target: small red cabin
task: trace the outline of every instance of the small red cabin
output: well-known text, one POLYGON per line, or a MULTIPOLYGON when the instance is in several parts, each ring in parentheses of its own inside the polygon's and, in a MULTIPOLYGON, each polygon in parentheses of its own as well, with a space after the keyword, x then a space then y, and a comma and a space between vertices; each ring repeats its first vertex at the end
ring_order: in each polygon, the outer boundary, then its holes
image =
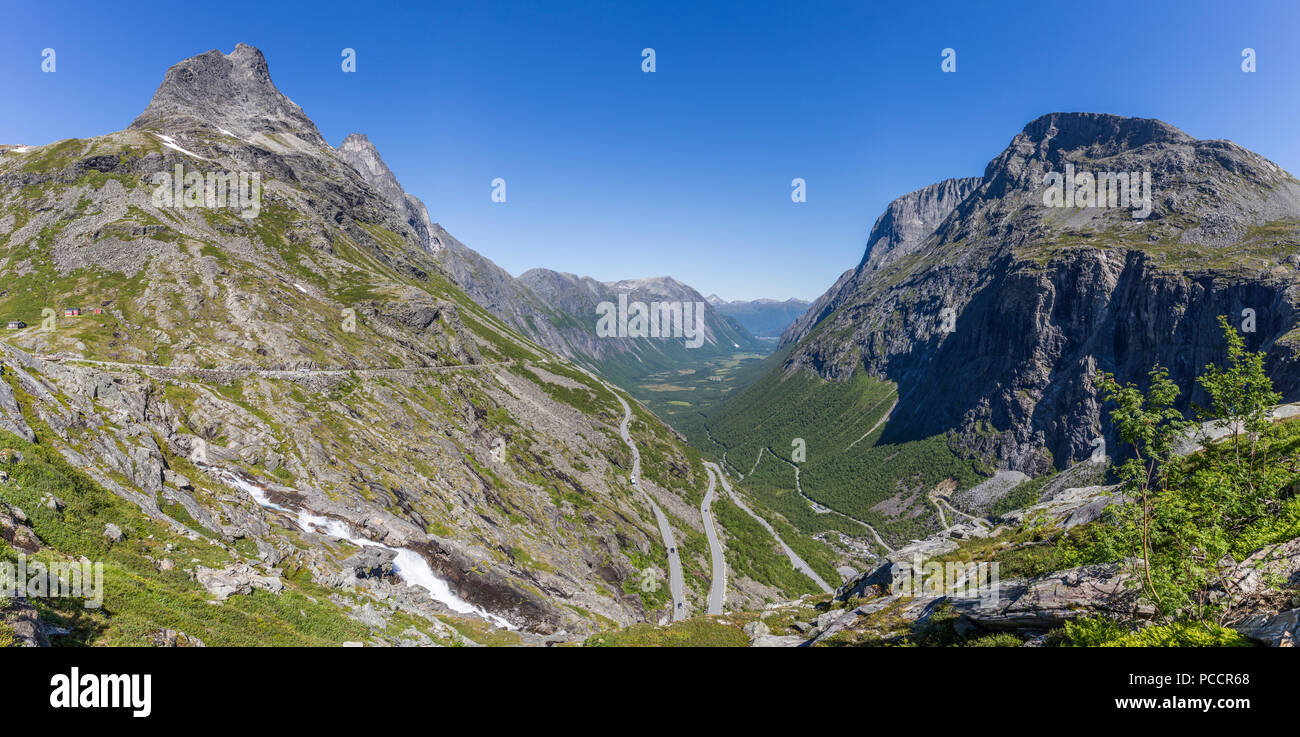
POLYGON ((64 308, 64 316, 67 317, 81 316, 81 308, 64 308))

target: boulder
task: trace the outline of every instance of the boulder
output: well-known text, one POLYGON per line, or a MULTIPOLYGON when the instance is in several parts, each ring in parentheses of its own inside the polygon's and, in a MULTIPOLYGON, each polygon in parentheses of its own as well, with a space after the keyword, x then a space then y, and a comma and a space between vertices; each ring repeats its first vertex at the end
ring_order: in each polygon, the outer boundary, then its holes
POLYGON ((1139 601, 1142 592, 1135 575, 1128 571, 1127 562, 1084 566, 1043 575, 1027 581, 1020 580, 1000 581, 998 598, 951 598, 953 609, 985 629, 996 630, 1030 629, 1041 630, 1062 626, 1068 620, 1096 615, 1151 617, 1156 613, 1152 606, 1139 601))
POLYGON ((761 621, 754 621, 744 626, 743 631, 751 638, 751 647, 796 647, 804 644, 806 638, 794 635, 786 636, 773 636, 767 625, 761 621))
POLYGON ((352 572, 358 579, 391 577, 394 573, 393 562, 396 556, 396 551, 385 548, 367 546, 358 553, 343 561, 344 568, 352 572))
POLYGON ((5 623, 21 647, 49 647, 50 645, 36 609, 24 598, 16 598, 8 599, 4 606, 0 606, 0 622, 5 623))
POLYGON ((1252 616, 1232 627, 1246 637, 1262 644, 1274 647, 1300 647, 1300 607, 1272 615, 1260 615, 1252 616))
POLYGON ((107 523, 103 532, 103 536, 114 543, 120 542, 124 539, 124 535, 120 527, 113 523, 107 523))
POLYGON ((215 569, 199 566, 195 574, 195 579, 220 601, 223 601, 231 595, 248 595, 255 587, 278 594, 283 591, 284 583, 278 576, 263 576, 252 566, 246 563, 230 565, 224 569, 215 569))
POLYGON ((170 469, 163 469, 163 479, 165 484, 184 490, 193 490, 192 484, 188 478, 170 469))
POLYGON ((26 515, 18 508, 0 504, 0 538, 14 548, 28 554, 35 553, 41 549, 41 541, 34 531, 28 526, 26 515))
POLYGON ((152 634, 151 639, 152 644, 156 647, 207 647, 201 639, 190 636, 181 631, 169 629, 162 629, 152 634))
POLYGON ((1226 576, 1227 590, 1235 596, 1251 596, 1261 593, 1266 589, 1287 586, 1295 587, 1300 586, 1300 537, 1286 542, 1266 546, 1255 552, 1234 567, 1226 576))
POLYGON ((1024 523, 1042 520, 1056 524, 1067 529, 1093 521, 1099 518, 1106 507, 1116 503, 1121 499, 1114 492, 1115 486, 1085 486, 1062 489, 1035 505, 1003 515, 1001 519, 1008 522, 1024 523))

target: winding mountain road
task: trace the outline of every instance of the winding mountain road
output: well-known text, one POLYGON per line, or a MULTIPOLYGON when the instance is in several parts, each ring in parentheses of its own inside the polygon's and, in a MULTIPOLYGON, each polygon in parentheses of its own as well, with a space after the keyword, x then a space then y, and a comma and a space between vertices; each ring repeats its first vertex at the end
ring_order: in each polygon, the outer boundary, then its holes
POLYGON ((787 545, 771 525, 763 518, 751 510, 732 489, 727 478, 716 464, 711 462, 705 462, 705 466, 716 474, 727 494, 734 503, 753 518, 772 535, 796 569, 808 576, 825 592, 830 593, 833 589, 796 553, 787 545))
POLYGON ((857 518, 821 504, 815 501, 802 490, 800 476, 800 470, 797 464, 785 459, 771 451, 770 448, 765 448, 773 457, 793 467, 795 471, 795 475, 797 491, 816 513, 833 513, 857 523, 869 531, 880 546, 890 553, 894 552, 893 548, 886 543, 873 526, 866 522, 857 518))
POLYGON ((476 364, 461 364, 437 366, 395 367, 365 367, 355 368, 290 370, 276 369, 232 368, 210 368, 169 366, 101 361, 81 358, 68 357, 60 360, 67 363, 88 364, 105 368, 150 370, 181 374, 205 375, 232 374, 258 376, 266 378, 291 380, 302 377, 321 376, 334 376, 355 374, 359 376, 376 377, 416 373, 427 371, 448 371, 491 368, 510 365, 517 362, 487 362, 476 364))
POLYGON ((712 565, 712 579, 711 588, 708 596, 706 613, 710 615, 719 615, 723 613, 726 589, 726 565, 724 551, 718 539, 711 512, 712 501, 716 486, 716 470, 712 467, 705 466, 710 482, 700 508, 701 515, 710 550, 712 565))
POLYGON ((641 491, 654 513, 667 553, 669 569, 669 583, 673 604, 671 617, 673 621, 685 620, 684 588, 682 568, 673 532, 664 513, 648 492, 640 486, 640 458, 639 451, 630 435, 631 409, 627 402, 614 390, 605 384, 621 405, 625 414, 620 427, 620 435, 631 451, 633 458, 633 464, 630 479, 633 486, 641 491))
POLYGON ((316 376, 343 376, 350 375, 382 377, 430 371, 438 372, 492 368, 521 363, 534 363, 527 361, 512 361, 486 362, 475 364, 456 364, 436 366, 338 368, 334 369, 264 369, 245 367, 202 367, 133 363, 97 360, 74 356, 33 354, 10 344, 5 340, 0 340, 0 344, 30 360, 38 360, 68 364, 81 364, 109 369, 152 371, 173 375, 187 375, 219 377, 229 374, 291 380, 316 376))

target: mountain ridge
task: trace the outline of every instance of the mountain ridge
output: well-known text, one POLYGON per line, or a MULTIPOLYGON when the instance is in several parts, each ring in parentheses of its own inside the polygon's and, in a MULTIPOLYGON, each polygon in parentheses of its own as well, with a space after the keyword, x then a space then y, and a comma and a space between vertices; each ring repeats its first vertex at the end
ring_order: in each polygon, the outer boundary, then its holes
POLYGON ((1179 407, 1206 401, 1194 377, 1204 365, 1223 359, 1219 315, 1239 324, 1250 314, 1249 349, 1269 351, 1268 373, 1289 402, 1300 396, 1300 302, 1300 182, 1272 162, 1231 142, 1198 140, 1161 121, 1088 113, 1049 113, 1030 122, 989 162, 983 177, 946 189, 952 196, 935 199, 910 233, 899 229, 892 214, 918 210, 918 193, 945 191, 942 183, 899 197, 879 218, 859 266, 847 270, 782 337, 778 362, 750 393, 740 392, 708 416, 712 438, 733 457, 752 457, 761 443, 776 449, 790 446, 788 437, 746 437, 758 422, 795 433, 794 416, 776 409, 795 399, 806 405, 823 396, 827 429, 857 444, 828 461, 811 455, 803 470, 804 491, 823 504, 847 503, 840 490, 849 472, 891 448, 895 459, 924 454, 928 462, 899 467, 906 477, 884 476, 859 486, 854 508, 876 526, 934 515, 923 493, 946 480, 967 484, 998 469, 1037 475, 1088 459, 1101 437, 1109 448, 1120 447, 1093 391, 1092 378, 1102 370, 1142 385, 1152 364, 1164 365, 1182 392, 1179 407), (1150 212, 1144 219, 1136 206, 1094 207, 1048 206, 1047 182, 1067 170, 1150 174, 1150 212), (894 257, 878 248, 891 242, 903 245, 894 257))

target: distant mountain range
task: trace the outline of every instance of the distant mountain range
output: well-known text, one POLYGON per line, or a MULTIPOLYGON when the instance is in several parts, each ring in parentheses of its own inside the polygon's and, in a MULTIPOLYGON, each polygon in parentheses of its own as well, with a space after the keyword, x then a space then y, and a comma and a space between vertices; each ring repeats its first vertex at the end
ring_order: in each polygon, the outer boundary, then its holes
POLYGON ((778 338, 786 328, 807 311, 810 302, 793 298, 782 301, 771 299, 761 299, 745 301, 726 301, 714 294, 707 298, 717 311, 736 320, 744 328, 757 337, 764 338, 778 338))
POLYGON ((363 135, 351 134, 337 149, 393 207, 406 214, 407 222, 420 234, 425 247, 441 264, 453 281, 477 302, 518 331, 548 349, 596 369, 625 384, 630 375, 692 363, 705 356, 768 350, 742 324, 701 296, 698 291, 668 276, 607 282, 542 268, 533 269, 515 278, 486 257, 460 243, 438 224, 430 222, 426 206, 417 198, 405 192, 384 163, 375 146, 363 135), (704 305, 704 344, 696 349, 688 348, 678 339, 597 336, 598 306, 601 302, 617 303, 622 294, 628 302, 672 302, 704 305))

